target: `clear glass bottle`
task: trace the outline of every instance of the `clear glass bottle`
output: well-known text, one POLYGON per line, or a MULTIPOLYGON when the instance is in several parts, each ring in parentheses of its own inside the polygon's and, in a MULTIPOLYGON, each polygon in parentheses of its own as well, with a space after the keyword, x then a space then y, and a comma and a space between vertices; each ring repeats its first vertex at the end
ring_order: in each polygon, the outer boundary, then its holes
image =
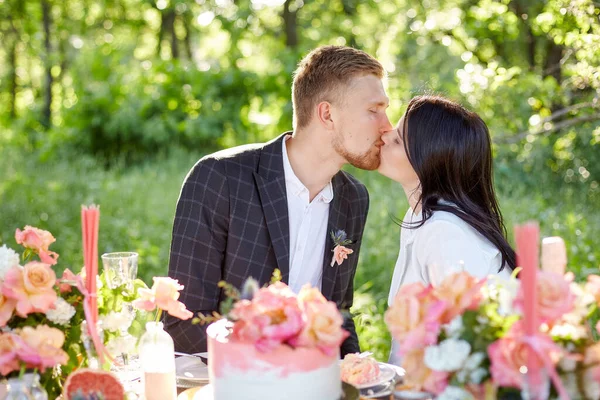
POLYGON ((48 395, 45 389, 41 386, 40 379, 40 375, 36 373, 25 373, 22 378, 25 382, 31 395, 32 399, 37 400, 48 400, 48 395))
POLYGON ((146 331, 141 337, 138 348, 139 352, 139 360, 142 370, 142 380, 146 400, 176 400, 177 395, 175 369, 174 343, 171 337, 163 328, 163 323, 159 322, 148 322, 146 325, 146 331))
POLYGON ((21 378, 16 377, 8 380, 7 388, 7 392, 3 399, 4 400, 35 400, 31 393, 25 380, 21 378))

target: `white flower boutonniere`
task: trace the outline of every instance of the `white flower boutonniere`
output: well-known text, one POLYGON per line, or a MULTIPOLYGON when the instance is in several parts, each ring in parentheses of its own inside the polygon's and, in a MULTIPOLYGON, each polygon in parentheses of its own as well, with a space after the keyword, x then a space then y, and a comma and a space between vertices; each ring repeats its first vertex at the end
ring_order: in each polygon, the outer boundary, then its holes
POLYGON ((352 241, 347 238, 347 233, 343 230, 331 231, 331 236, 334 243, 334 248, 332 249, 333 255, 330 265, 332 268, 337 261, 337 265, 341 265, 344 260, 348 258, 348 255, 352 254, 353 250, 346 247, 346 245, 352 244, 352 241))

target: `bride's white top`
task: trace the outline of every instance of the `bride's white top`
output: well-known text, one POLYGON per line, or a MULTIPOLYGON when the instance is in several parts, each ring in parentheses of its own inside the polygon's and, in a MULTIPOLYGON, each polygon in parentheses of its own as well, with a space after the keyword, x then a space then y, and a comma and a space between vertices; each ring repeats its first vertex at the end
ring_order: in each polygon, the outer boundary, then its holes
MULTIPOLYGON (((396 294, 401 286, 417 282, 436 285, 440 283, 446 276, 459 271, 465 271, 476 277, 485 277, 491 274, 498 274, 502 260, 501 252, 491 242, 460 218, 451 213, 442 211, 435 211, 422 227, 412 229, 403 227, 401 231, 399 255, 395 266, 387 304, 391 305, 396 294)), ((405 225, 416 222, 421 221, 421 213, 415 214, 410 207, 403 220, 405 225)), ((400 360, 397 355, 397 343, 392 340, 392 350, 390 356, 390 363, 399 365, 400 360)), ((506 266, 499 274, 503 278, 509 279, 511 270, 506 266)))

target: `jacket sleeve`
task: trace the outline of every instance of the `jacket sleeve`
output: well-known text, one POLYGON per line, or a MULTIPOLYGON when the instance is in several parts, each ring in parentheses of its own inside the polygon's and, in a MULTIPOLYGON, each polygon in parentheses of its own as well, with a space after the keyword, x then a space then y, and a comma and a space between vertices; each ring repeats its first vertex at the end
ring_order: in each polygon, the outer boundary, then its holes
MULTIPOLYGON (((221 291, 217 284, 221 280, 227 241, 229 218, 229 189, 223 163, 213 159, 202 159, 194 166, 184 181, 177 205, 173 228, 169 267, 169 276, 177 280, 184 286, 180 299, 195 316, 200 312, 206 315, 218 310, 219 299, 221 291)), ((206 351, 206 326, 192 324, 191 320, 183 321, 171 316, 165 316, 165 327, 173 338, 176 350, 190 353, 206 351)))

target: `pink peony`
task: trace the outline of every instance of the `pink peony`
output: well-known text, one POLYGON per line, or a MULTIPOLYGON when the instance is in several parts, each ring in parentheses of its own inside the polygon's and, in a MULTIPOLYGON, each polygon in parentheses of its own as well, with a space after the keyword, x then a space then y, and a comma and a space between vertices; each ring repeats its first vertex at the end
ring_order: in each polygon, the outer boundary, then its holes
POLYGON ((337 262, 338 266, 342 264, 343 261, 347 259, 349 255, 353 253, 353 250, 346 247, 344 246, 338 245, 333 250, 334 254, 331 261, 330 266, 333 267, 337 262))
POLYGON ((280 281, 265 288, 260 289, 255 295, 252 301, 243 300, 236 303, 231 313, 232 317, 237 320, 234 325, 232 334, 235 339, 254 343, 258 350, 264 352, 269 351, 298 335, 303 327, 303 321, 297 298, 287 285, 280 281))
POLYGON ((35 327, 26 326, 15 331, 18 336, 17 343, 17 353, 19 358, 26 363, 28 368, 39 368, 42 372, 47 368, 51 368, 59 364, 64 365, 68 362, 68 355, 62 349, 65 339, 63 332, 56 328, 52 328, 46 325, 39 325, 35 327))
POLYGON ((11 318, 14 312, 16 304, 16 300, 7 298, 0 292, 0 327, 4 327, 11 318))
POLYGON ((477 278, 465 272, 458 272, 448 276, 443 280, 439 286, 435 287, 434 294, 437 298, 446 302, 446 309, 441 319, 442 324, 450 323, 456 316, 461 315, 467 310, 474 310, 478 308, 482 300, 481 287, 485 284, 486 280, 477 278))
POLYGON ((324 353, 328 355, 333 355, 337 350, 343 341, 348 337, 349 333, 342 328, 343 322, 343 318, 334 302, 327 301, 318 289, 305 285, 301 290, 298 296, 299 305, 304 315, 304 327, 298 336, 290 340, 290 344, 294 346, 309 347, 317 347, 324 353))
POLYGON ((71 292, 72 288, 72 286, 76 284, 77 276, 71 271, 68 268, 63 271, 63 275, 59 281, 60 282, 58 286, 61 293, 67 293, 71 292))
POLYGON ((57 297, 56 293, 53 288, 56 281, 56 276, 50 265, 35 261, 27 264, 23 267, 18 266, 14 267, 7 271, 2 290, 4 295, 10 299, 16 300, 16 311, 19 316, 24 317, 31 313, 38 312, 44 313, 54 307, 57 297))
MULTIPOLYGON (((516 323, 511 329, 507 336, 492 343, 488 348, 488 353, 491 364, 490 370, 494 383, 498 386, 503 386, 521 388, 523 381, 523 375, 520 371, 521 367, 527 365, 530 346, 523 341, 524 334, 521 323, 516 323)), ((534 339, 538 349, 549 356, 555 365, 559 360, 562 354, 561 348, 556 345, 549 336, 541 334, 536 334, 534 339)), ((537 369, 542 368, 543 364, 539 357, 533 356, 532 361, 537 369)))
POLYGON ((13 333, 8 332, 6 333, 0 333, 0 374, 5 376, 14 371, 18 371, 20 368, 17 356, 15 336, 13 333))
POLYGON ((15 235, 16 242, 22 245, 26 248, 30 249, 37 253, 43 263, 54 265, 57 263, 58 254, 48 250, 49 246, 56 240, 50 232, 29 226, 25 226, 24 230, 17 229, 15 235))
POLYGON ((419 283, 414 283, 401 287, 392 304, 385 314, 385 321, 392 335, 399 342, 400 356, 414 349, 423 348, 437 342, 437 338, 441 328, 441 318, 446 310, 446 303, 434 296, 433 287, 426 287, 419 283))
POLYGON ((168 277, 153 277, 154 284, 151 289, 138 289, 138 296, 140 297, 133 302, 134 307, 147 311, 152 311, 157 308, 162 310, 177 318, 184 320, 190 319, 193 315, 182 302, 178 301, 180 295, 179 291, 185 287, 179 284, 178 281, 168 277))
MULTIPOLYGON (((536 290, 537 311, 541 322, 551 324, 560 319, 563 315, 572 311, 575 305, 576 295, 571 291, 570 282, 564 276, 553 272, 543 271, 538 271, 536 290)), ((523 286, 521 286, 515 300, 515 307, 521 310, 524 308, 524 303, 523 286)))
POLYGON ((449 373, 429 369, 425 364, 424 359, 424 349, 415 349, 405 353, 401 366, 405 369, 404 381, 404 385, 411 387, 411 390, 418 391, 425 391, 436 394, 442 393, 448 385, 448 381, 449 373))

